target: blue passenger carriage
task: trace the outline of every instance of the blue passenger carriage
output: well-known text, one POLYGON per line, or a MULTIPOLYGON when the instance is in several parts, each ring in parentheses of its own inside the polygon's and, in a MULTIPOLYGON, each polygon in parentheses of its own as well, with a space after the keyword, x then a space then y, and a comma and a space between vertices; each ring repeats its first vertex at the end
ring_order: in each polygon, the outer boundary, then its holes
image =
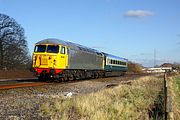
POLYGON ((125 74, 123 73, 127 72, 128 68, 127 63, 128 65, 128 60, 124 58, 112 55, 105 53, 104 52, 105 58, 105 71, 108 72, 112 72, 110 73, 114 75, 118 74, 116 75, 121 74, 125 74))

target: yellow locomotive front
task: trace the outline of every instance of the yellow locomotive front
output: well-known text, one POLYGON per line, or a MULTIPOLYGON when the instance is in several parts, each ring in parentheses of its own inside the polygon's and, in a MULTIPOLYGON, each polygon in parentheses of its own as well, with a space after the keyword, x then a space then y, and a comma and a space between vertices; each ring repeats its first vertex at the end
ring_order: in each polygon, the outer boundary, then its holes
POLYGON ((35 47, 32 59, 33 61, 32 60, 33 67, 35 71, 37 76, 41 76, 43 74, 50 75, 48 76, 56 75, 60 73, 62 73, 62 71, 68 67, 68 61, 67 46, 59 44, 51 43, 47 42, 49 41, 43 41, 45 42, 35 44, 35 47))

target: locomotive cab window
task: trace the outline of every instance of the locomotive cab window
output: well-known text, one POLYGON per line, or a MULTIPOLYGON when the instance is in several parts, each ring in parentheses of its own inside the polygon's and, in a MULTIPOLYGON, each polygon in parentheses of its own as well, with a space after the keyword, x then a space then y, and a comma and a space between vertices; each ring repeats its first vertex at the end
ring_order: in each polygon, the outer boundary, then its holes
POLYGON ((36 45, 34 51, 35 52, 45 52, 46 50, 46 45, 36 45))
POLYGON ((65 54, 65 47, 63 45, 61 48, 61 53, 60 51, 61 54, 65 54))
POLYGON ((47 50, 47 52, 52 53, 58 53, 59 51, 59 46, 57 45, 48 45, 47 50))

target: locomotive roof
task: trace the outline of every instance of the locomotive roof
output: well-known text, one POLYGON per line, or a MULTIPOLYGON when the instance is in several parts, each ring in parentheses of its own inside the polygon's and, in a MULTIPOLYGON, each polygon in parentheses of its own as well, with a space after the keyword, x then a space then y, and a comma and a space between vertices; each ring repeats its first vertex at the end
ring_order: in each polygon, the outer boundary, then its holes
POLYGON ((59 39, 49 38, 50 39, 45 39, 38 42, 35 44, 58 44, 67 45, 65 41, 59 39))
POLYGON ((95 53, 99 55, 102 55, 102 53, 94 49, 83 46, 75 43, 69 42, 63 40, 52 38, 47 38, 49 39, 45 39, 38 42, 35 44, 58 44, 68 46, 72 48, 72 49, 85 51, 88 52, 95 53))

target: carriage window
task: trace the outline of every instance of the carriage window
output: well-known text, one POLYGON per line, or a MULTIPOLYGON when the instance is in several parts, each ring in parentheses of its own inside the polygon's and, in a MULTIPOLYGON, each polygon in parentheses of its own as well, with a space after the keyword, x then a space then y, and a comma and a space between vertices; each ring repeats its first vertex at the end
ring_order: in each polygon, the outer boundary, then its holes
POLYGON ((35 48, 34 52, 45 52, 46 50, 46 45, 36 45, 35 48))
POLYGON ((65 47, 63 45, 61 48, 61 54, 65 54, 65 47))
POLYGON ((47 52, 52 53, 58 53, 59 51, 59 46, 57 45, 48 45, 47 52))
POLYGON ((109 59, 108 58, 108 63, 111 64, 111 60, 109 59))

